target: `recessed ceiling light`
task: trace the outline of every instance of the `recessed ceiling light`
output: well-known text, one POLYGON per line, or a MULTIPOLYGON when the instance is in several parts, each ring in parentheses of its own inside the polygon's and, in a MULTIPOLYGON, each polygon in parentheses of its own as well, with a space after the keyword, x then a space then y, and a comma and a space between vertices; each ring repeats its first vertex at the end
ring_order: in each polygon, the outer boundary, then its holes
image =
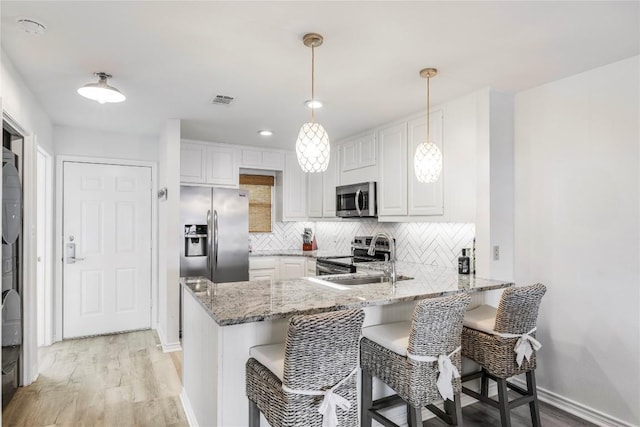
POLYGON ((305 105, 310 108, 316 109, 318 108, 322 108, 323 104, 320 100, 314 99, 316 100, 309 100, 305 101, 305 105))
POLYGON ((274 133, 270 130, 259 130, 258 133, 259 134, 262 136, 272 136, 273 134, 274 133))
POLYGON ((45 32, 46 28, 43 24, 32 19, 28 19, 20 19, 17 21, 21 28, 26 32, 30 34, 40 35, 45 32))

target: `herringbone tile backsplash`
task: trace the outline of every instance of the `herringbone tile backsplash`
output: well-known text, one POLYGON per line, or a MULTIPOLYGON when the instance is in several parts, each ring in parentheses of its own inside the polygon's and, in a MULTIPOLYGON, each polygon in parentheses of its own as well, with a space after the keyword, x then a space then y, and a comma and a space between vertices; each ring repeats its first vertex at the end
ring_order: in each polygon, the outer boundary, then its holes
POLYGON ((334 222, 274 222, 272 233, 250 233, 251 246, 256 250, 302 249, 302 234, 305 227, 310 227, 314 231, 319 249, 323 250, 334 251, 338 254, 350 254, 350 242, 354 236, 368 236, 384 231, 395 237, 397 246, 397 256, 399 260, 425 264, 450 267, 457 266, 457 259, 463 248, 471 248, 475 232, 475 225, 464 223, 380 223, 373 219, 366 220, 334 222))

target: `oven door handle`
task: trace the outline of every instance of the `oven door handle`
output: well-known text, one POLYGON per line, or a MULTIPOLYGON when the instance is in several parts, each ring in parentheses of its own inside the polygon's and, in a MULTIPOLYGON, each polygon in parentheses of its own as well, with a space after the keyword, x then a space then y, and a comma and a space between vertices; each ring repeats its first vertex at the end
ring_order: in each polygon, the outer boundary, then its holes
POLYGON ((358 189, 355 194, 355 204, 356 210, 359 216, 363 215, 362 214, 359 199, 360 201, 361 192, 362 194, 361 189, 358 189))

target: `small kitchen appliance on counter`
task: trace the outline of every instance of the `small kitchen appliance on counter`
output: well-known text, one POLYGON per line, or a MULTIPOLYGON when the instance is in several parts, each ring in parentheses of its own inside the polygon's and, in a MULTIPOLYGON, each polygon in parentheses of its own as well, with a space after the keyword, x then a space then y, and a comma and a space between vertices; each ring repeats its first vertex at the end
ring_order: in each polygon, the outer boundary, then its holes
POLYGON ((352 240, 351 247, 352 256, 322 257, 317 258, 316 263, 316 275, 327 275, 336 274, 355 273, 357 269, 355 263, 362 263, 388 260, 390 256, 390 248, 388 240, 383 238, 379 238, 376 243, 374 255, 368 255, 367 252, 374 236, 357 236, 352 240))

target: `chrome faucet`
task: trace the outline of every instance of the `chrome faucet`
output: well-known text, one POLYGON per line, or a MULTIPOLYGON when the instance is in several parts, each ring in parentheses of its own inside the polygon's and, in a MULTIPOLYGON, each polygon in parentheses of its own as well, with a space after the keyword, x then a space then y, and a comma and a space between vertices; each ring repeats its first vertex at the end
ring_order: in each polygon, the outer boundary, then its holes
POLYGON ((376 243, 379 237, 383 237, 386 238, 389 244, 390 252, 389 258, 387 259, 388 267, 385 271, 385 275, 390 278, 393 285, 395 285, 397 281, 396 262, 396 246, 395 241, 391 235, 385 232, 380 232, 375 235, 371 241, 368 251, 367 250, 368 255, 373 256, 375 252, 376 243))

